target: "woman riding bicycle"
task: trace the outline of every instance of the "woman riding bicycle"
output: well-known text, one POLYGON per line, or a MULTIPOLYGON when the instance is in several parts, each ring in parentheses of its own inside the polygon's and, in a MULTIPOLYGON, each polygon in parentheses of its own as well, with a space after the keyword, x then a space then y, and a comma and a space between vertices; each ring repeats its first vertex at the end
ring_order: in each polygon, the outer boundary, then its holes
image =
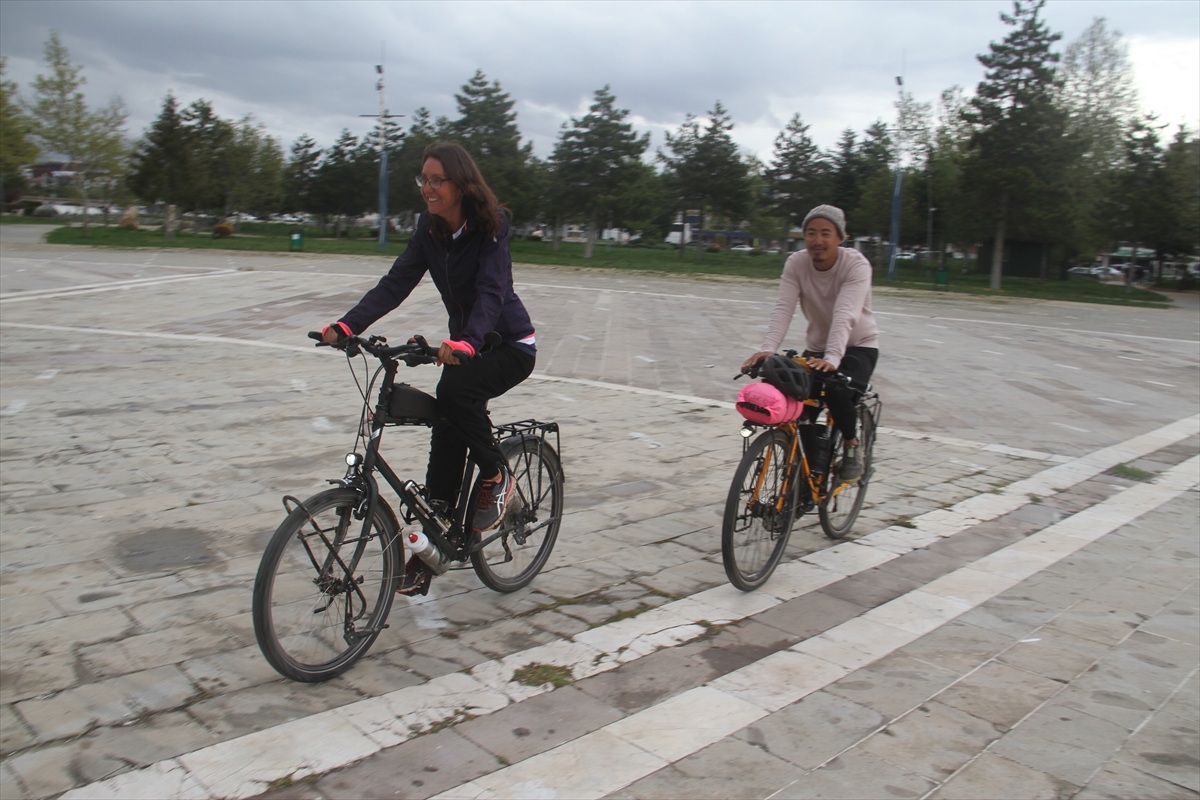
MULTIPOLYGON (((771 316, 761 350, 745 361, 744 370, 760 363, 780 347, 799 303, 808 322, 804 355, 809 366, 821 372, 839 371, 865 384, 869 381, 878 360, 878 327, 871 308, 872 266, 858 250, 840 247, 846 237, 844 211, 831 205, 820 205, 810 211, 803 222, 806 249, 792 254, 785 263, 777 302, 771 316)), ((839 477, 845 482, 857 481, 864 472, 857 434, 853 391, 844 385, 831 383, 826 386, 826 403, 846 446, 839 477)))
MULTIPOLYGON (((342 318, 322 331, 324 340, 333 343, 347 336, 360 334, 373 323, 400 305, 428 271, 448 312, 449 338, 442 342, 438 352, 438 365, 445 365, 436 393, 440 410, 449 423, 433 425, 426 485, 429 499, 447 509, 453 506, 462 480, 468 449, 480 472, 480 492, 473 519, 475 531, 491 530, 502 523, 513 488, 505 458, 495 440, 486 404, 523 381, 533 370, 536 354, 534 329, 525 307, 514 292, 509 242, 510 223, 467 150, 456 144, 433 143, 424 150, 422 173, 415 178, 428 209, 418 220, 405 252, 398 257, 388 273, 342 318), (500 335, 500 343, 484 352, 484 337, 493 330, 500 335)), ((418 562, 409 566, 401 591, 411 590, 419 581, 418 562)))

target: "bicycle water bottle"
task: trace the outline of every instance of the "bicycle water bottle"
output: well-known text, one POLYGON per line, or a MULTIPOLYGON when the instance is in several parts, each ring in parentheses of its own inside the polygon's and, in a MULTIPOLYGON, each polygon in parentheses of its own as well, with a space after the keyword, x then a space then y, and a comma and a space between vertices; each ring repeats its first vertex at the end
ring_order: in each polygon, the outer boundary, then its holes
POLYGON ((449 569, 450 559, 443 554, 423 532, 411 532, 407 534, 407 543, 410 550, 429 566, 436 575, 441 575, 449 569))
POLYGON ((831 451, 831 429, 827 426, 822 426, 813 432, 813 444, 810 462, 810 469, 816 473, 825 473, 829 466, 831 451))

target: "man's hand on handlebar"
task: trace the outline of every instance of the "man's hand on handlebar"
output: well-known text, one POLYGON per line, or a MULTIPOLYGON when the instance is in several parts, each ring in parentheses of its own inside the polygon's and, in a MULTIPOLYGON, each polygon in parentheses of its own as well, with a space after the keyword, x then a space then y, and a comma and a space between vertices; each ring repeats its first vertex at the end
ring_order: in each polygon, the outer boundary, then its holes
POLYGON ((806 364, 812 369, 823 372, 832 372, 836 371, 837 367, 821 358, 815 357, 807 357, 806 364))
POLYGON ((761 351, 753 355, 744 362, 742 366, 742 372, 746 373, 756 366, 762 363, 771 353, 770 351, 761 351))

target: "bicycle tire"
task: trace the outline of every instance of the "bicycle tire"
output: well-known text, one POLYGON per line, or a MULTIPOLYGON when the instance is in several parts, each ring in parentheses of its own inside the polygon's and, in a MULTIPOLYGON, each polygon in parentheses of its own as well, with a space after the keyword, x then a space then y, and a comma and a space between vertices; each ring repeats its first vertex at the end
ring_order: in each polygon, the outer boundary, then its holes
POLYGON ((786 548, 795 514, 796 481, 801 479, 797 473, 790 482, 787 474, 796 467, 788 463, 791 439, 783 430, 773 429, 765 432, 749 444, 735 472, 727 499, 722 528, 722 557, 727 577, 734 586, 743 591, 751 591, 763 585, 780 562, 786 548), (788 497, 780 497, 786 485, 788 497))
MULTIPOLYGON (((472 567, 482 582, 490 589, 504 593, 516 591, 528 585, 544 566, 556 542, 563 514, 563 474, 558 456, 547 443, 536 437, 518 436, 502 440, 499 445, 508 462, 515 486, 504 521, 498 530, 473 534, 473 545, 499 534, 491 543, 471 552, 472 567)), ((479 487, 477 482, 470 495, 468 508, 474 510, 479 487)))
MULTIPOLYGON (((863 506, 871 476, 875 430, 874 419, 869 409, 861 405, 857 408, 859 435, 863 461, 863 474, 857 482, 847 485, 835 494, 827 495, 818 505, 818 515, 821 527, 826 536, 832 539, 842 539, 851 531, 863 506)), ((833 456, 827 479, 827 485, 831 485, 839 471, 844 451, 841 435, 834 429, 833 456)))
POLYGON ((398 539, 398 526, 390 510, 380 501, 369 529, 364 537, 362 520, 355 519, 353 511, 364 503, 361 492, 339 487, 316 494, 290 513, 271 538, 258 569, 253 592, 252 615, 257 642, 268 663, 283 676, 299 682, 322 682, 343 673, 367 652, 383 628, 392 603, 402 563, 403 548, 398 539))

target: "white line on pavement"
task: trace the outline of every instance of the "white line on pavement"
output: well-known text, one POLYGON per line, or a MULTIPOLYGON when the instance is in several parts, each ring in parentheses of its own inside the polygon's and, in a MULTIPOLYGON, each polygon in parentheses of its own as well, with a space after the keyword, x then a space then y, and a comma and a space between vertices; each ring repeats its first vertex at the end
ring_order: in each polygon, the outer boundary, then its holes
POLYGON ((245 274, 236 270, 224 269, 200 275, 174 276, 116 281, 104 284, 25 292, 13 292, 0 296, 0 303, 12 303, 105 292, 184 282, 223 276, 245 274))
POLYGON ((304 352, 308 353, 313 352, 313 348, 263 341, 248 340, 208 335, 177 334, 64 326, 28 324, 0 321, 0 327, 21 329, 84 333, 100 336, 116 336, 179 341, 245 345, 246 346, 304 352))
MULTIPOLYGON (((478 717, 549 690, 550 685, 530 687, 511 681, 514 671, 535 662, 570 667, 577 680, 604 672, 647 654, 695 639, 708 629, 698 623, 730 624, 1026 505, 1030 492, 1044 497, 1089 479, 1120 462, 1143 456, 1200 432, 1199 414, 1009 484, 997 494, 980 495, 913 519, 914 528, 891 527, 781 565, 769 585, 751 594, 723 585, 638 615, 472 668, 240 737, 67 792, 62 800, 177 797, 240 798, 256 795, 280 779, 299 780, 361 760, 469 711, 478 717)), ((900 648, 1200 483, 1200 455, 1163 473, 1152 483, 1138 484, 1030 536, 830 630, 573 741, 438 795, 443 800, 462 797, 601 797, 682 758, 900 648), (680 743, 663 751, 661 731, 686 732, 680 743), (680 718, 692 706, 701 712, 680 718)))
POLYGON ((935 319, 947 321, 963 322, 982 325, 1006 326, 1040 330, 1086 334, 1100 336, 1111 336, 1191 344, 1200 344, 1200 341, 1169 338, 1124 333, 1108 330, 1099 331, 1036 325, 1027 323, 1004 322, 988 320, 945 317, 875 310, 875 316, 891 316, 921 319, 935 319))

